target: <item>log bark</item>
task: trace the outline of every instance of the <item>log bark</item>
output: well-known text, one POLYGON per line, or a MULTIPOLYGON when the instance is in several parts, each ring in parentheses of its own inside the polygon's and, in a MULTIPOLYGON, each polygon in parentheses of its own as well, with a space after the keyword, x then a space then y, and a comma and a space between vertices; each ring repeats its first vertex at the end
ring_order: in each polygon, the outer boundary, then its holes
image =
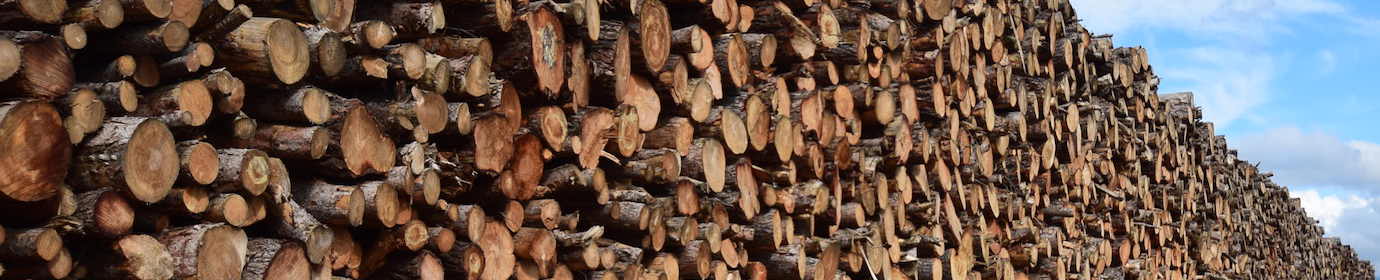
POLYGON ((168 248, 169 252, 173 259, 174 277, 195 277, 199 279, 238 279, 242 274, 241 269, 246 262, 246 257, 249 252, 247 238, 242 230, 221 223, 208 223, 170 229, 158 235, 158 241, 168 248))

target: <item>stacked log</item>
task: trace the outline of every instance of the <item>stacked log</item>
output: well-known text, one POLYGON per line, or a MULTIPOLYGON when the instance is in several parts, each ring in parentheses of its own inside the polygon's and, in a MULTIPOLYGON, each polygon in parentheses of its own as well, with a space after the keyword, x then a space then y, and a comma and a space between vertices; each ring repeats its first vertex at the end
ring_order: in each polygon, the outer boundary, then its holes
POLYGON ((1232 151, 1185 94, 1160 95, 1144 48, 1113 47, 1110 36, 1090 34, 1066 0, 876 0, 862 1, 758 0, 522 1, 496 0, 0 0, 0 208, 13 211, 0 218, 0 278, 17 279, 732 279, 1372 279, 1374 268, 1336 238, 1327 238, 1286 189, 1232 151))

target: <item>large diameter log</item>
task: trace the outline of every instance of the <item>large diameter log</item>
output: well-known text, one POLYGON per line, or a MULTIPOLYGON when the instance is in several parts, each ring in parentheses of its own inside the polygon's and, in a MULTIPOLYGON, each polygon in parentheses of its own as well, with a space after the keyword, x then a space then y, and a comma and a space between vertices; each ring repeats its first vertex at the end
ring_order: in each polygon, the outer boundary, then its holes
POLYGON ((154 119, 131 117, 119 117, 111 119, 93 136, 78 149, 74 172, 69 178, 72 185, 81 188, 114 187, 130 194, 137 200, 150 203, 159 201, 168 193, 176 179, 180 169, 177 150, 171 133, 163 122, 154 119))
POLYGON ((491 220, 486 223, 484 233, 480 240, 475 241, 482 251, 485 260, 484 267, 480 275, 480 279, 491 280, 500 280, 507 279, 513 275, 514 269, 516 262, 514 254, 514 241, 512 235, 505 225, 500 222, 491 220))
POLYGON ((0 91, 5 91, 5 96, 19 95, 47 100, 55 99, 66 95, 74 83, 75 77, 70 53, 60 40, 53 38, 41 39, 31 42, 18 42, 0 35, 0 91))
POLYGON ((565 37, 564 29, 560 20, 548 5, 543 5, 537 10, 528 14, 526 20, 530 38, 531 59, 532 67, 536 71, 539 87, 542 91, 551 96, 559 94, 565 81, 566 68, 565 37))
POLYGON ((24 0, 12 0, 10 1, 0 1, 0 21, 0 25, 12 26, 29 25, 58 24, 63 18, 63 14, 68 8, 68 3, 64 1, 24 0))
POLYGON ((248 251, 248 239, 242 230, 228 225, 216 223, 194 225, 178 228, 170 229, 159 235, 158 239, 169 251, 173 258, 174 268, 174 276, 178 278, 217 279, 240 279, 248 251))
POLYGON ((12 103, 0 104, 0 192, 10 199, 18 201, 31 202, 47 199, 57 194, 59 187, 69 171, 68 166, 72 153, 60 116, 54 106, 41 102, 18 102, 12 103))
POLYGON ((243 23, 219 40, 216 46, 217 56, 239 78, 254 82, 279 82, 287 84, 293 84, 301 80, 309 70, 311 61, 308 42, 304 33, 290 21, 275 18, 255 17, 243 23))
POLYGON ((281 239, 261 238, 255 238, 248 241, 246 246, 248 251, 241 276, 244 280, 308 279, 310 268, 301 245, 294 241, 281 239))
POLYGON ((392 168, 396 159, 396 153, 391 138, 386 137, 382 134, 380 126, 370 114, 364 104, 357 104, 349 107, 346 112, 343 121, 339 122, 335 142, 330 149, 337 149, 331 157, 340 157, 329 160, 339 160, 350 177, 355 177, 368 174, 383 173, 392 168))

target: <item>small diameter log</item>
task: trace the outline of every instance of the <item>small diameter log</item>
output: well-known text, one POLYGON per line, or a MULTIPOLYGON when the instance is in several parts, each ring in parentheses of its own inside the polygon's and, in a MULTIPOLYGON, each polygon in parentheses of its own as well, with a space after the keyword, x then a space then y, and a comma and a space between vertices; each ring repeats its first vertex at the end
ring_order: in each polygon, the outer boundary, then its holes
POLYGON ((602 169, 597 168, 583 169, 573 164, 566 164, 544 171, 544 177, 534 193, 533 198, 592 198, 599 203, 607 202, 608 198, 606 192, 608 184, 602 169))
POLYGON ((130 194, 137 200, 150 203, 159 201, 168 193, 180 170, 177 150, 171 133, 163 122, 148 118, 119 117, 111 119, 93 136, 81 145, 77 152, 76 171, 68 182, 80 188, 114 187, 130 194))
MULTIPOLYGON (((347 58, 347 52, 345 44, 342 40, 342 35, 336 31, 320 26, 310 26, 304 31, 311 56, 313 72, 326 77, 331 77, 337 75, 344 66, 347 58)), ((353 10, 353 4, 348 8, 353 10)), ((340 0, 343 1, 354 1, 352 0, 340 0)))
POLYGON ((340 226, 358 226, 364 224, 364 192, 355 186, 336 185, 322 181, 312 181, 310 182, 303 182, 293 188, 293 200, 295 201, 318 221, 340 226))
POLYGON ((58 194, 59 186, 68 172, 68 164, 73 152, 67 135, 57 110, 51 105, 41 102, 16 102, 12 103, 0 103, 0 191, 5 197, 16 201, 31 202, 47 199, 58 194))
POLYGON ((94 251, 88 251, 81 261, 89 271, 87 277, 105 279, 165 280, 173 277, 174 261, 167 248, 152 236, 137 234, 124 236, 106 246, 97 247, 94 251))
POLYGON ((624 175, 637 182, 648 185, 668 185, 674 183, 681 175, 681 171, 682 165, 680 156, 673 150, 669 149, 650 149, 648 150, 643 150, 627 160, 623 168, 624 175))
POLYGON ((75 76, 69 50, 58 38, 47 38, 26 42, 5 36, 0 35, 0 90, 5 91, 5 96, 13 96, 17 95, 47 100, 52 100, 66 95, 74 83, 75 76))
POLYGON ((64 121, 66 130, 68 131, 71 143, 79 143, 86 135, 99 129, 104 121, 106 115, 105 108, 105 104, 100 100, 98 95, 93 91, 82 89, 77 89, 67 96, 59 100, 59 107, 67 117, 64 121))
POLYGON ((556 152, 561 152, 567 137, 567 130, 569 125, 566 119, 566 115, 560 107, 554 106, 544 106, 536 110, 525 118, 528 120, 527 127, 532 128, 532 131, 539 133, 546 147, 550 148, 556 152))
POLYGON ((308 71, 311 63, 309 48, 304 32, 289 21, 275 18, 255 17, 243 23, 218 40, 215 47, 223 63, 240 78, 253 82, 265 82, 293 84, 301 80, 308 71))
POLYGON ((728 72, 729 81, 735 86, 743 86, 747 85, 751 69, 751 64, 746 45, 738 33, 720 35, 714 42, 714 55, 716 63, 719 69, 724 69, 728 72))
POLYGON ((134 24, 125 24, 109 32, 102 33, 92 38, 92 42, 108 42, 108 44, 101 44, 98 49, 93 46, 93 51, 151 55, 156 55, 179 52, 188 45, 190 35, 187 25, 178 21, 158 22, 134 24))
POLYGON ((706 120, 702 122, 704 125, 700 126, 697 134, 705 137, 716 138, 720 139, 729 152, 733 154, 744 154, 747 150, 750 144, 747 126, 740 113, 730 108, 721 106, 712 110, 706 120))
POLYGON ((330 133, 328 129, 320 127, 301 127, 281 125, 258 126, 252 137, 243 139, 231 139, 226 146, 236 148, 263 150, 269 156, 280 158, 298 160, 311 160, 318 159, 325 155, 330 143, 330 133))
POLYGON ((310 274, 310 265, 307 261, 304 251, 301 245, 295 241, 283 239, 259 238, 254 238, 247 241, 248 255, 244 257, 244 267, 241 273, 242 279, 249 280, 290 279, 307 279, 310 274))
POLYGON ((351 23, 356 7, 356 0, 303 0, 281 1, 252 0, 243 2, 258 10, 263 11, 265 16, 281 17, 300 22, 312 22, 336 32, 345 32, 351 23))
POLYGON ((556 253, 557 251, 556 242, 550 230, 538 228, 532 228, 524 227, 516 231, 513 237, 514 251, 517 256, 522 259, 529 260, 537 264, 538 271, 543 275, 549 275, 550 271, 556 264, 556 253))
POLYGON ((527 202, 524 211, 524 225, 533 226, 538 226, 543 227, 549 230, 555 229, 558 225, 558 220, 561 214, 560 203, 554 199, 539 199, 527 202))
POLYGON ((490 92, 490 81, 492 73, 491 66, 492 54, 488 54, 488 58, 478 54, 447 60, 445 63, 449 64, 449 69, 453 72, 449 75, 452 80, 448 83, 450 86, 449 92, 462 93, 474 97, 486 95, 490 92))
POLYGON ((213 183, 220 173, 220 163, 217 151, 215 147, 208 143, 195 140, 178 142, 178 151, 180 164, 179 181, 201 185, 205 185, 213 183))
POLYGON ((249 206, 249 201, 242 196, 232 193, 221 193, 211 197, 209 201, 209 205, 207 210, 204 214, 204 218, 209 221, 218 222, 223 222, 238 227, 243 227, 255 223, 253 209, 249 206))
MULTIPOLYGON (((103 82, 94 82, 79 83, 74 85, 74 89, 83 90, 90 90, 94 92, 98 95, 100 100, 104 102, 108 108, 119 108, 111 112, 131 112, 137 109, 139 103, 138 96, 138 92, 133 82, 125 80, 121 77, 113 81, 103 82)), ((132 56, 124 56, 129 58, 130 63, 129 67, 132 75, 134 66, 132 56)))
POLYGON ((250 100, 248 106, 243 107, 246 112, 258 119, 296 123, 323 124, 333 119, 333 107, 338 103, 344 103, 344 99, 317 87, 309 85, 305 85, 300 87, 283 91, 278 91, 256 96, 250 100))
POLYGON ((663 148, 674 149, 679 155, 687 155, 694 140, 694 127, 687 118, 675 117, 667 120, 656 128, 646 133, 642 145, 643 149, 659 149, 663 148))
POLYGON ((173 259, 174 271, 174 277, 183 278, 194 277, 198 279, 238 279, 242 276, 241 269, 245 263, 245 257, 248 252, 248 240, 243 231, 237 228, 219 223, 208 223, 170 229, 160 234, 158 238, 160 243, 167 247, 173 259))
POLYGON ((191 80, 172 85, 166 86, 145 94, 139 108, 130 115, 139 116, 161 116, 180 111, 186 113, 178 113, 183 116, 178 120, 178 123, 194 126, 201 126, 205 123, 213 111, 213 102, 208 89, 202 80, 191 80))
POLYGON ((166 197, 155 205, 158 209, 166 209, 166 212, 174 213, 199 214, 205 212, 210 205, 210 196, 209 191, 202 187, 178 187, 172 189, 166 197))
POLYGON ((457 273, 464 276, 464 279, 479 279, 485 266, 484 255, 478 245, 466 242, 464 243, 457 243, 453 249, 445 253, 439 253, 438 256, 442 263, 445 271, 453 273, 457 273))
MULTIPOLYGON (((352 23, 343 33, 348 35, 341 39, 346 43, 350 44, 359 49, 379 49, 391 42, 396 35, 396 32, 393 26, 384 21, 374 20, 363 20, 352 23)), ((426 38, 420 39, 425 40, 426 38)))
POLYGON ((0 244, 0 259, 8 261, 51 261, 57 258, 64 250, 63 240, 57 231, 51 228, 39 227, 41 228, 22 229, 6 228, 4 244, 0 244))
POLYGON ((681 162, 681 174, 685 176, 704 181, 711 191, 717 192, 722 191, 726 181, 727 171, 727 160, 724 154, 724 148, 716 139, 704 138, 698 138, 690 147, 690 151, 681 162))
POLYGON ((359 184, 359 189, 363 197, 363 215, 364 225, 375 227, 393 227, 396 223, 398 213, 404 206, 399 197, 395 187, 384 181, 370 181, 359 184))
POLYGON ((358 18, 384 21, 395 28, 397 39, 407 40, 425 37, 438 32, 447 25, 446 13, 440 1, 419 1, 417 2, 397 2, 375 3, 361 5, 358 10, 360 14, 358 18))
POLYGON ((109 188, 103 188, 98 190, 81 193, 76 198, 77 211, 71 216, 81 223, 83 236, 89 238, 111 238, 121 236, 129 233, 133 227, 135 215, 134 210, 124 197, 114 190, 109 188))
POLYGON ((264 192, 269 182, 270 176, 269 158, 267 154, 261 151, 253 149, 231 149, 218 149, 218 158, 220 162, 220 174, 211 185, 214 190, 221 192, 242 192, 256 196, 264 192))
POLYGON ((386 260, 387 264, 378 271, 372 274, 369 278, 376 279, 405 280, 413 279, 438 280, 445 279, 445 265, 441 262, 443 261, 430 251, 421 251, 415 254, 402 254, 393 256, 386 260))
POLYGON ((223 67, 208 71, 201 79, 210 92, 214 101, 215 112, 219 114, 235 115, 239 114, 244 105, 245 91, 245 83, 233 75, 223 67))
POLYGON ((453 249, 456 242, 456 237, 454 231, 445 227, 430 227, 427 229, 429 238, 427 248, 439 254, 444 254, 453 249))
POLYGON ((58 252, 56 257, 52 260, 41 262, 11 262, 7 271, 4 271, 5 277, 19 279, 63 279, 68 277, 74 271, 75 265, 73 257, 67 249, 63 248, 58 252))
POLYGON ((275 204, 270 207, 272 219, 269 221, 275 235, 300 242, 303 246, 308 261, 314 264, 320 264, 326 260, 334 240, 334 235, 326 224, 321 223, 311 212, 293 200, 288 200, 275 204))

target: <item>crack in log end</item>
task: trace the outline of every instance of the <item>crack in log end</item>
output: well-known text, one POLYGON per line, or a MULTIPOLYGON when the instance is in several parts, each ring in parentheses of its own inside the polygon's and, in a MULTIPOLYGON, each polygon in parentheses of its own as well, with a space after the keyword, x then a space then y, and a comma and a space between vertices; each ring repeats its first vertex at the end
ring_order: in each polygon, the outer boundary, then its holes
POLYGON ((541 56, 543 64, 547 68, 554 68, 556 63, 556 48, 559 44, 556 42, 560 40, 549 26, 540 27, 541 56))

